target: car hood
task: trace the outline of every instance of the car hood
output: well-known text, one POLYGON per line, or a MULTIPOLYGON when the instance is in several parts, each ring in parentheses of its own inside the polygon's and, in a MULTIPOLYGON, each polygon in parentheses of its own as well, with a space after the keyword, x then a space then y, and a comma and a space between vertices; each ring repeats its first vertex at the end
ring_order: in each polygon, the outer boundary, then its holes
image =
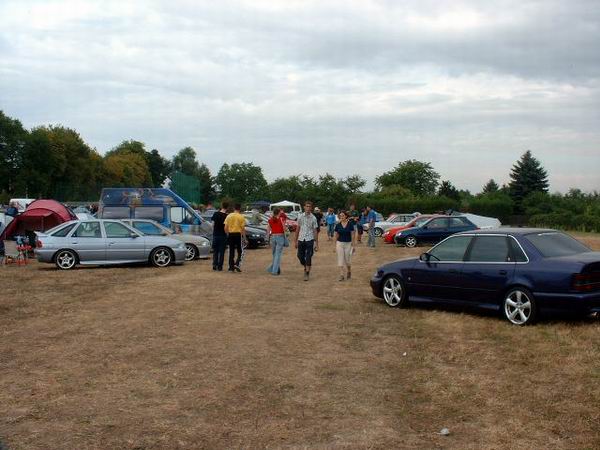
POLYGON ((418 258, 412 257, 408 257, 406 258, 402 258, 385 264, 379 267, 378 271, 379 270, 387 271, 388 270, 395 270, 402 267, 412 267, 418 260, 418 258))
POLYGON ((266 235, 266 230, 264 229, 253 226, 246 226, 246 232, 249 233, 255 234, 266 235))

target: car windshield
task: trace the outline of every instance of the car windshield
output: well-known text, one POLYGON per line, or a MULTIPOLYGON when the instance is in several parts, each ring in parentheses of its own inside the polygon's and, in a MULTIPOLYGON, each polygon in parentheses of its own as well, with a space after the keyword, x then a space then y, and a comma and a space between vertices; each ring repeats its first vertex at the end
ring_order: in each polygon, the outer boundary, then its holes
POLYGON ((573 255, 581 253, 589 252, 592 250, 572 237, 566 234, 558 232, 547 232, 545 233, 531 234, 527 235, 527 239, 537 248, 544 257, 556 257, 573 255))

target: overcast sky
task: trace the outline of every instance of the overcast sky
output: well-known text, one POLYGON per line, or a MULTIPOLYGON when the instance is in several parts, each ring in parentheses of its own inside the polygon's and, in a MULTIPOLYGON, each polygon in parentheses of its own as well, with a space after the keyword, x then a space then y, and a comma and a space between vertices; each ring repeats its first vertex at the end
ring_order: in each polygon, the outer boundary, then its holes
POLYGON ((60 124, 76 129, 89 144, 103 153, 126 139, 138 140, 168 156, 189 145, 215 173, 224 162, 253 162, 263 167, 267 179, 299 173, 314 175, 328 171, 339 177, 359 173, 368 180, 409 158, 429 162, 457 187, 477 192, 490 177, 506 183, 511 165, 529 148, 548 170, 552 190, 566 191, 570 187, 600 191, 600 0, 395 1, 391 0, 249 1, 0 0, 0 109, 29 128, 41 124, 60 124))

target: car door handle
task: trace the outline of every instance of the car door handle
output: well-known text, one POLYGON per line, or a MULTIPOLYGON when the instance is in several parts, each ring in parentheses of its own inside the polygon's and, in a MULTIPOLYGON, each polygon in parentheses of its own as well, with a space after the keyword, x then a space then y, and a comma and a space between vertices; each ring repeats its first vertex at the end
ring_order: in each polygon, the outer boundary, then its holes
POLYGON ((456 273, 458 272, 457 269, 449 269, 449 273, 456 273))
POLYGON ((505 270, 500 270, 499 273, 501 275, 506 275, 507 273, 507 271, 505 270))

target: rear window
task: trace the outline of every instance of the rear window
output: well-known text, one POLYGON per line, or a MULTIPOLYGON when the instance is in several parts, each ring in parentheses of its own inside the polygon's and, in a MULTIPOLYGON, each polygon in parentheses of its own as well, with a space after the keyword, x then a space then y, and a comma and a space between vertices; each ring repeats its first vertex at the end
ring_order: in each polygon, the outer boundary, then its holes
POLYGON ((556 232, 551 232, 547 233, 530 234, 525 237, 537 248, 544 257, 556 257, 574 255, 591 251, 591 249, 567 234, 556 232))
POLYGON ((73 224, 68 225, 51 234, 52 236, 59 237, 64 237, 73 229, 76 224, 77 223, 73 223, 73 224))

